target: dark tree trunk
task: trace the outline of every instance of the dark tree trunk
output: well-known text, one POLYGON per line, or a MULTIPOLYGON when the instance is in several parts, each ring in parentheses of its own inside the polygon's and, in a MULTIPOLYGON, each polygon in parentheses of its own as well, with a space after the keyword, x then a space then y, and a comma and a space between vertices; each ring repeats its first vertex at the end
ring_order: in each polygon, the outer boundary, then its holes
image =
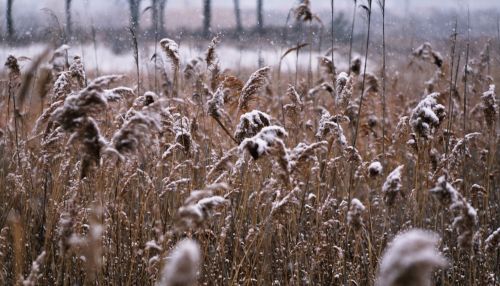
POLYGON ((257 0, 257 28, 260 34, 261 33, 263 32, 263 24, 264 26, 263 19, 263 0, 257 0))
POLYGON ((152 18, 150 30, 154 33, 156 33, 159 29, 159 16, 158 18, 159 12, 159 0, 151 0, 151 16, 152 18))
POLYGON ((233 0, 234 2, 234 8, 236 23, 236 28, 237 32, 241 32, 243 30, 242 25, 241 18, 240 1, 238 0, 233 0))
POLYGON ((13 23, 12 12, 13 0, 7 0, 6 20, 7 22, 7 36, 9 40, 12 40, 14 37, 14 27, 13 23))
POLYGON ((165 21, 165 8, 166 6, 167 0, 158 0, 160 1, 159 6, 159 32, 161 36, 164 36, 166 34, 165 21))
POLYGON ((210 33, 211 19, 211 0, 204 0, 203 15, 204 15, 203 22, 203 36, 207 38, 208 38, 210 33))
POLYGON ((70 39, 72 35, 72 31, 71 12, 71 6, 72 0, 67 0, 65 1, 66 5, 65 7, 66 25, 66 33, 68 38, 70 39))
POLYGON ((129 0, 130 16, 130 25, 134 32, 138 30, 139 26, 139 14, 140 0, 129 0))

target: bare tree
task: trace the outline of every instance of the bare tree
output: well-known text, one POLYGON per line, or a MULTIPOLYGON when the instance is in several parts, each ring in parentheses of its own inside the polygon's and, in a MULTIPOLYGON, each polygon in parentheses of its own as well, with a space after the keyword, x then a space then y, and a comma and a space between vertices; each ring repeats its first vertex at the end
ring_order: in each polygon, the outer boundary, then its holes
POLYGON ((14 32, 15 34, 13 20, 12 16, 12 12, 13 0, 7 0, 6 20, 7 28, 7 36, 9 40, 12 40, 14 37, 14 32))
POLYGON ((168 0, 159 0, 159 32, 161 36, 164 36, 166 32, 165 31, 165 9, 167 1, 168 0))
POLYGON ((234 9, 236 21, 236 28, 237 32, 241 32, 243 30, 242 25, 241 17, 240 2, 239 0, 233 0, 234 2, 234 9))
POLYGON ((152 23, 150 29, 156 34, 160 35, 164 35, 164 13, 166 4, 166 0, 151 0, 152 23))
POLYGON ((157 33, 159 24, 158 9, 159 11, 159 0, 151 0, 151 7, 150 5, 151 11, 151 16, 152 18, 150 30, 154 32, 155 33, 157 33))
POLYGON ((208 37, 210 33, 211 21, 211 0, 204 0, 203 13, 204 16, 203 21, 203 36, 207 38, 209 38, 208 37))
POLYGON ((263 19, 263 0, 257 0, 257 28, 260 34, 261 33, 263 32, 263 24, 264 26, 263 19))
POLYGON ((71 38, 72 34, 72 30, 71 13, 71 6, 72 0, 66 0, 65 3, 66 4, 65 7, 66 25, 66 33, 68 38, 71 38))
POLYGON ((140 17, 139 9, 141 0, 128 0, 129 4, 130 14, 130 25, 134 32, 139 28, 139 15, 140 17))

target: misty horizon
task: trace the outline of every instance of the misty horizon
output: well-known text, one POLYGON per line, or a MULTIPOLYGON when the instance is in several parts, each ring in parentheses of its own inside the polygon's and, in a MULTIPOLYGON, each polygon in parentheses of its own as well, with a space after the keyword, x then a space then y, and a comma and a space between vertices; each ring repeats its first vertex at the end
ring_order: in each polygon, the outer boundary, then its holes
MULTIPOLYGON (((484 13, 490 15, 499 14, 500 5, 494 1, 482 0, 474 1, 473 5, 465 1, 450 0, 440 1, 438 5, 432 0, 414 1, 388 1, 386 11, 389 16, 388 25, 396 21, 396 24, 407 17, 424 18, 434 14, 450 14, 457 15, 463 21, 469 7, 473 15, 480 15, 484 13)), ((85 29, 92 24, 99 28, 116 28, 126 26, 129 21, 129 11, 127 1, 123 0, 112 0, 106 1, 87 0, 83 1, 72 1, 72 20, 75 26, 85 29)), ((59 19, 60 25, 64 26, 64 1, 56 0, 13 0, 14 28, 24 33, 36 28, 47 26, 50 21, 46 11, 51 10, 59 19)), ((165 17, 165 29, 170 30, 182 29, 195 30, 202 27, 202 0, 171 0, 166 2, 165 17)), ((288 1, 270 0, 264 2, 264 25, 275 26, 284 25, 289 10, 297 5, 297 1, 288 1)), ((212 7, 213 21, 212 25, 214 30, 229 28, 235 25, 233 0, 212 0, 212 7)), ((243 27, 248 28, 254 27, 256 23, 255 15, 256 7, 256 0, 245 0, 240 3, 243 27)), ((330 11, 330 1, 312 1, 311 6, 313 11, 322 17, 327 24, 330 11)), ((140 26, 146 29, 150 24, 151 14, 147 10, 151 2, 144 0, 141 4, 140 26)), ((335 3, 335 15, 343 14, 347 16, 351 14, 353 8, 352 1, 337 1, 335 3)), ((6 0, 0 0, 0 14, 5 16, 6 0)), ((4 19, 0 24, 0 32, 5 34, 6 24, 4 19)), ((375 18, 379 12, 375 6, 375 18)))

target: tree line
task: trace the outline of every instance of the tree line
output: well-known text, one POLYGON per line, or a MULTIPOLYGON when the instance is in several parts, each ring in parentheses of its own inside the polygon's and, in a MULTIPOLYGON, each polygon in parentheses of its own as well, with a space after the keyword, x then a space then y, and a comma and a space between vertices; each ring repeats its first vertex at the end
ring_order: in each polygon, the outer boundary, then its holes
MULTIPOLYGON (((150 10, 151 14, 152 22, 150 29, 164 37, 166 33, 166 26, 165 21, 167 0, 149 0, 149 5, 143 10, 144 12, 150 10)), ((144 0, 119 0, 123 3, 127 2, 129 10, 130 28, 137 32, 139 28, 141 13, 141 3, 147 2, 144 0)), ((6 23, 7 39, 9 42, 15 40, 16 36, 15 25, 13 17, 13 13, 15 0, 7 0, 6 17, 6 23)), ((205 37, 210 38, 212 21, 212 0, 203 0, 203 13, 202 32, 205 37)), ((73 33, 72 18, 72 8, 73 0, 63 0, 65 5, 65 33, 67 37, 71 37, 73 33)), ((263 32, 264 28, 263 0, 256 0, 256 14, 257 24, 256 28, 259 33, 263 32)), ((234 12, 236 25, 235 27, 237 32, 242 32, 243 28, 241 16, 240 0, 233 0, 234 12)))

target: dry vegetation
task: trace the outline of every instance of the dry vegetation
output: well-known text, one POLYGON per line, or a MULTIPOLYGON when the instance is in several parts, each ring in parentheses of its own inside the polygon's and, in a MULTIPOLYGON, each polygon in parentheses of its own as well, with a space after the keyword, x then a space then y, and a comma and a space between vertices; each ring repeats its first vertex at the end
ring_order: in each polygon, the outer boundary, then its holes
MULTIPOLYGON (((494 83, 500 78, 500 56, 493 40, 478 54, 470 53, 469 65, 461 64, 452 38, 452 52, 445 58, 428 43, 415 48, 409 59, 397 60, 398 70, 381 68, 372 74, 363 69, 366 59, 355 58, 349 71, 335 71, 329 50, 319 61, 319 70, 284 74, 275 66, 237 74, 220 68, 217 46, 222 39, 216 36, 209 44, 206 54, 187 62, 180 61, 177 43, 169 38, 159 41, 156 71, 136 78, 136 74, 96 76, 94 71, 87 71, 80 57, 67 60, 67 46, 47 51, 20 69, 21 58, 8 57, 0 91, 0 281, 6 285, 193 285, 499 285, 500 199, 499 115, 494 83)), ((305 3, 297 9, 297 20, 311 22, 317 18, 305 3)), ((285 53, 298 52, 299 46, 285 53)))

